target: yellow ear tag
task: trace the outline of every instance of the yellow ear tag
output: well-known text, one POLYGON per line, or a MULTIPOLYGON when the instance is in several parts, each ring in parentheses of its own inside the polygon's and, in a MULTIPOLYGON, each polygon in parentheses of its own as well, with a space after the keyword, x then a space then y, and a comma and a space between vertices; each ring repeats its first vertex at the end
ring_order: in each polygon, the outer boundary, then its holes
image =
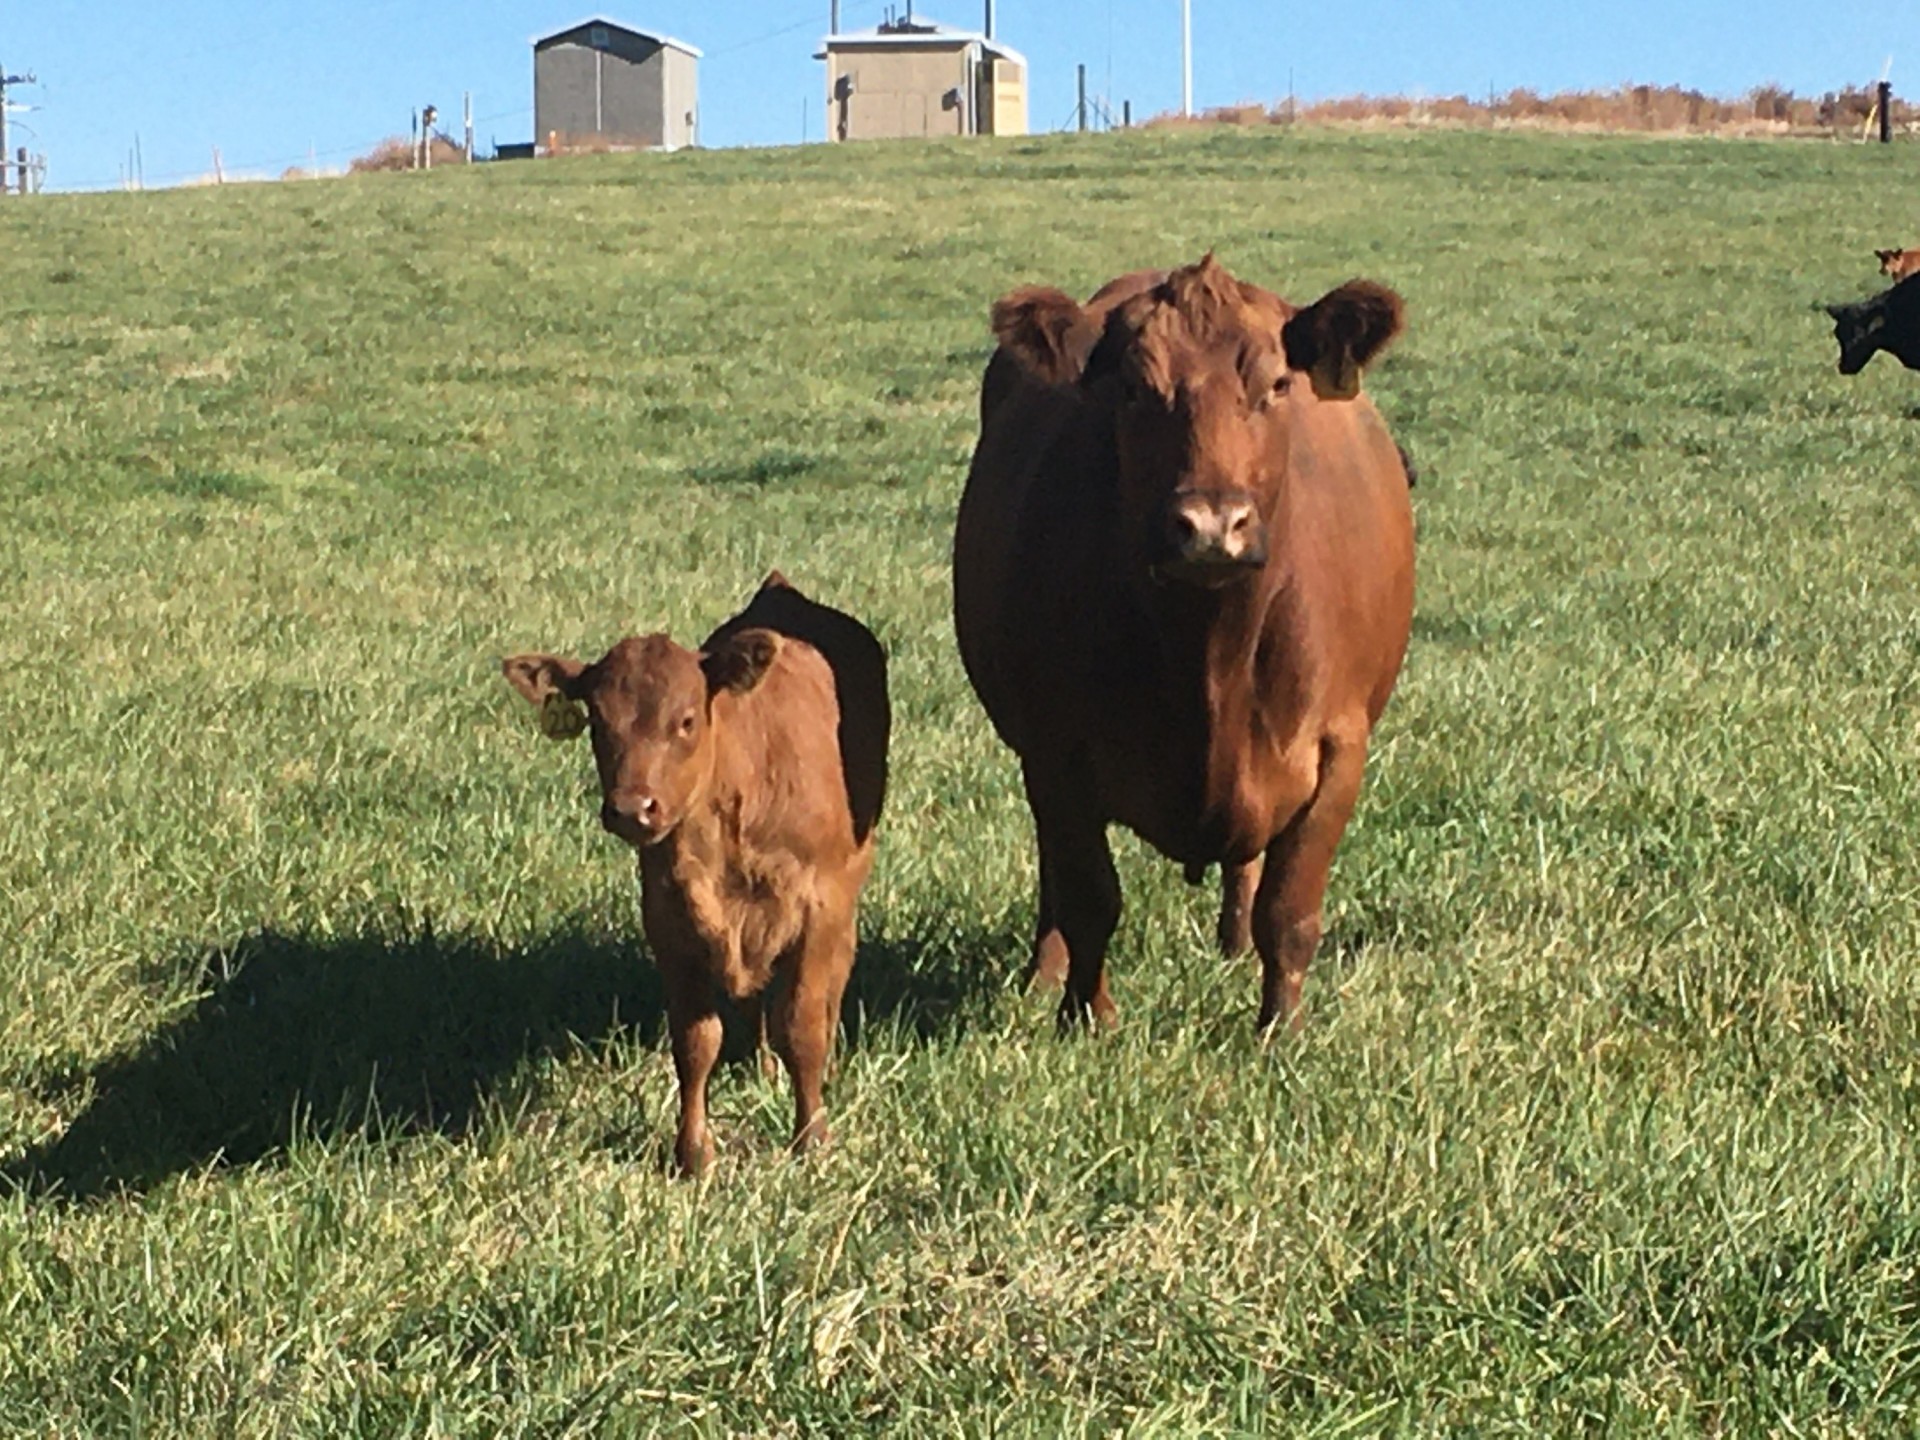
POLYGON ((539 722, 542 733, 550 739, 560 740, 573 738, 586 730, 588 721, 585 707, 581 702, 570 699, 556 691, 548 694, 541 704, 539 722))
POLYGON ((1358 395, 1361 388, 1362 371, 1360 366, 1344 355, 1337 359, 1326 359, 1315 365, 1309 373, 1312 387, 1317 397, 1324 400, 1349 400, 1358 395))

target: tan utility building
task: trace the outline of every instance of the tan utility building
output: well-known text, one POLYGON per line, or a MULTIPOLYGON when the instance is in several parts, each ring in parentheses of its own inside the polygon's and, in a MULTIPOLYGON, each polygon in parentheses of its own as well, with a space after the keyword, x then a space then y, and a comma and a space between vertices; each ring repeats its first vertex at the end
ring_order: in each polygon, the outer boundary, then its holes
POLYGON ((1018 53, 981 32, 957 30, 923 19, 890 20, 873 29, 829 35, 820 56, 826 63, 828 137, 832 140, 981 135, 1022 135, 1027 133, 1027 61, 1018 53))

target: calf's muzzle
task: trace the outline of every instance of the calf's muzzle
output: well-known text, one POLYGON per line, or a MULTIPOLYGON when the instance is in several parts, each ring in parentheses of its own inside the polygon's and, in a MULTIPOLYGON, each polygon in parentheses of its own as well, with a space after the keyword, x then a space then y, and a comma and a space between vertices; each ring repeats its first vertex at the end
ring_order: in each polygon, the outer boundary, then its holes
POLYGON ((643 793, 629 793, 604 799, 601 809, 601 823, 608 832, 632 844, 647 845, 659 840, 670 827, 664 808, 654 796, 643 793))

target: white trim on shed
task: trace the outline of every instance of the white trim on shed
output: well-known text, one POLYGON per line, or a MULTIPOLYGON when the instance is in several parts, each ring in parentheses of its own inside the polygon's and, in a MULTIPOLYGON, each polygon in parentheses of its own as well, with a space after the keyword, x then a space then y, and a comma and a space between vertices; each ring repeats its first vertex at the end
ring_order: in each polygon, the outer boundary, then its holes
POLYGON ((528 43, 536 47, 574 31, 597 25, 616 28, 664 47, 674 49, 698 59, 704 57, 703 51, 692 45, 665 34, 626 24, 601 15, 589 15, 570 24, 530 37, 528 43))

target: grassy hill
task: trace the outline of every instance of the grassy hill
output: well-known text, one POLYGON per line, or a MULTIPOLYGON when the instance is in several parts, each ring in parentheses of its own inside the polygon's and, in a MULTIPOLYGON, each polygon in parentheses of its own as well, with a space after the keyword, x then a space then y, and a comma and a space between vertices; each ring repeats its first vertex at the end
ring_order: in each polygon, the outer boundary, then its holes
POLYGON ((994 143, 611 157, 314 183, 0 204, 0 1432, 45 1435, 605 1435, 657 1433, 1886 1434, 1920 1424, 1920 978, 1920 526, 1914 378, 1885 358, 1847 382, 1815 303, 1876 289, 1870 247, 1920 240, 1913 147, 1220 130, 994 143), (1061 1042, 1047 1001, 1019 991, 1034 869, 1015 769, 966 689, 951 639, 946 561, 993 296, 1033 279, 1074 288, 1214 248, 1233 269, 1303 301, 1358 273, 1402 290, 1414 328, 1370 384, 1423 471, 1416 637, 1335 877, 1303 1036, 1256 1043, 1254 968, 1212 956, 1211 898, 1129 839, 1120 848, 1127 909, 1111 961, 1121 1032, 1061 1042), (494 668, 514 649, 597 650, 630 629, 699 637, 774 568, 871 622, 894 656, 895 772, 832 1106, 836 1146, 802 1165, 782 1159, 787 1092, 738 1066, 715 1084, 722 1163, 698 1186, 666 1179, 674 1087, 624 853, 595 825, 585 750, 545 744, 494 668))

